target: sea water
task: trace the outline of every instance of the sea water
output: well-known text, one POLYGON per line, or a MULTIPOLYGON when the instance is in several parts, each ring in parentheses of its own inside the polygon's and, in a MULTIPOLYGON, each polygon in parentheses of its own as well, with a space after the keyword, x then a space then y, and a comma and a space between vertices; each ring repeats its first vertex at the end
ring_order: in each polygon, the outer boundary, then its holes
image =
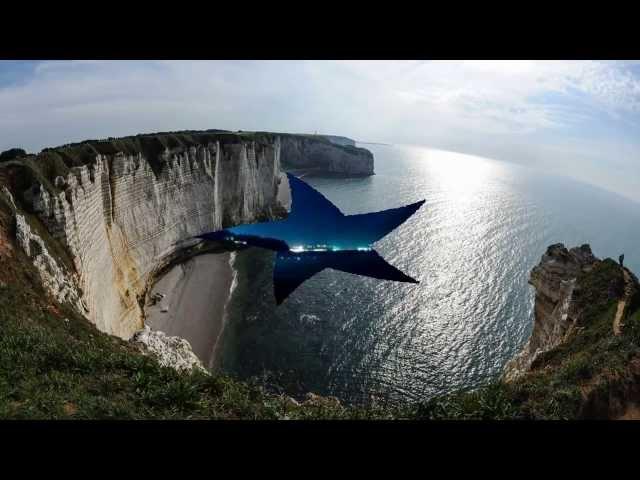
POLYGON ((417 285, 382 281, 327 269, 301 285, 281 306, 274 305, 272 281, 273 252, 250 248, 237 254, 238 284, 230 303, 219 366, 225 372, 244 379, 260 378, 294 396, 308 391, 335 396, 347 403, 416 401, 449 392, 477 387, 498 378, 505 363, 521 349, 532 329, 534 290, 527 282, 530 269, 537 264, 548 245, 561 242, 570 247, 589 242, 596 256, 617 258, 625 252, 625 264, 640 274, 640 204, 609 192, 565 178, 551 176, 531 168, 478 157, 418 147, 366 146, 375 154, 375 176, 353 179, 304 178, 348 215, 394 208, 424 199, 426 203, 411 219, 373 246, 387 261, 421 282, 417 285))

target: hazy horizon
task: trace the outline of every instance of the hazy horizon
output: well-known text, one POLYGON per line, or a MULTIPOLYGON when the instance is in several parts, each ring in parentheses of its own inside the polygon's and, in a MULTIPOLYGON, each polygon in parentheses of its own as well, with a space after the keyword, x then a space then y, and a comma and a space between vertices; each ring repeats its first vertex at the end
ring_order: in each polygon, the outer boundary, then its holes
POLYGON ((43 148, 95 138, 117 137, 162 131, 218 129, 251 130, 339 135, 365 142, 417 145, 518 163, 588 183, 640 202, 640 66, 639 62, 597 61, 57 61, 0 61, 0 151, 17 146, 35 154, 43 148))

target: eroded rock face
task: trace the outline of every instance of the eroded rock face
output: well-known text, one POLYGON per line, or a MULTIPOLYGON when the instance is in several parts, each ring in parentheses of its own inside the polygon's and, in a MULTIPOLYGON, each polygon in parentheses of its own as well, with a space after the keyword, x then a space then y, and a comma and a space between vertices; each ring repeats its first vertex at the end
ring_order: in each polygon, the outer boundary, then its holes
POLYGON ((58 302, 70 304, 80 312, 84 312, 84 307, 74 281, 70 276, 58 263, 50 253, 43 239, 34 232, 24 216, 18 210, 12 195, 7 189, 3 187, 2 192, 14 211, 16 226, 16 240, 18 245, 26 254, 33 263, 37 270, 44 287, 58 302))
POLYGON ((293 135, 286 135, 281 137, 281 158, 282 164, 290 168, 313 169, 321 173, 351 176, 365 176, 374 174, 374 161, 372 152, 362 148, 338 145, 328 142, 315 141, 311 138, 293 135))
POLYGON ((78 283, 88 310, 85 314, 100 330, 127 339, 144 325, 139 301, 153 272, 177 251, 196 242, 194 236, 232 225, 252 222, 271 216, 278 204, 276 197, 280 167, 278 138, 267 144, 244 140, 223 144, 219 142, 164 151, 159 157, 160 171, 154 171, 144 155, 97 155, 93 163, 73 168, 66 177, 57 177, 54 182, 60 193, 53 194, 37 185, 25 196, 32 199, 33 208, 52 235, 68 249, 78 273, 78 283))
MULTIPOLYGON (((153 137, 127 138, 123 143, 113 139, 104 144, 95 140, 51 150, 62 170, 42 160, 43 172, 52 185, 44 187, 36 180, 24 191, 14 192, 39 218, 53 238, 57 239, 68 252, 73 262, 73 271, 59 273, 40 251, 33 257, 40 271, 48 272, 47 285, 55 296, 71 295, 61 282, 51 279, 71 279, 80 295, 81 312, 102 331, 127 339, 143 327, 142 297, 154 273, 182 250, 198 242, 195 236, 226 227, 282 216, 284 209, 277 196, 281 175, 281 152, 298 167, 342 175, 367 175, 373 173, 373 156, 368 150, 335 145, 326 140, 286 134, 266 134, 255 137, 208 131, 177 134, 158 134, 154 144, 153 137), (66 171, 65 175, 49 178, 45 171, 66 171), (129 153, 118 152, 121 147, 129 153)), ((21 223, 21 232, 26 237, 33 234, 21 223)), ((25 240, 23 247, 30 253, 32 244, 25 240)))
POLYGON ((563 243, 549 246, 538 265, 531 270, 529 282, 536 290, 534 309, 534 324, 531 337, 521 352, 504 367, 503 380, 512 381, 525 373, 540 354, 559 345, 570 335, 578 320, 579 310, 574 301, 574 290, 577 279, 581 272, 589 271, 599 261, 592 253, 589 244, 567 250, 563 243))
POLYGON ((189 371, 196 369, 208 374, 208 372, 193 351, 188 341, 180 337, 166 335, 164 332, 151 330, 147 325, 143 329, 137 332, 131 337, 130 341, 135 344, 142 346, 144 350, 154 355, 162 366, 173 368, 179 371, 189 371))

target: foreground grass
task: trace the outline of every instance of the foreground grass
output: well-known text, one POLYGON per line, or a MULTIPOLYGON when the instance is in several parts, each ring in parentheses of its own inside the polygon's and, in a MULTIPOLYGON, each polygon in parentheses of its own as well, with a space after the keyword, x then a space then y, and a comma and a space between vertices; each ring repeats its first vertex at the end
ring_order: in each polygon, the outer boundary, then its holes
POLYGON ((135 347, 114 337, 99 332, 85 320, 74 317, 72 312, 45 307, 34 293, 8 285, 0 289, 0 418, 25 419, 109 419, 256 419, 311 418, 385 418, 384 412, 374 410, 345 408, 325 398, 297 406, 285 397, 269 395, 257 386, 239 382, 221 375, 211 376, 198 372, 186 374, 159 365, 154 358, 141 354, 135 347))

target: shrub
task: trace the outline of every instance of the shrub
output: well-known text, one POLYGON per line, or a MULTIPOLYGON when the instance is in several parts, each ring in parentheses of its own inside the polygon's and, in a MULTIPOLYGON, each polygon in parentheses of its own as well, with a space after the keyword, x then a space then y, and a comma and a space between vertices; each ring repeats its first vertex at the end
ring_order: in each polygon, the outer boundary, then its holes
POLYGON ((27 153, 24 149, 18 148, 13 148, 8 150, 7 150, 0 153, 0 162, 11 160, 19 157, 23 157, 27 155, 27 153))

